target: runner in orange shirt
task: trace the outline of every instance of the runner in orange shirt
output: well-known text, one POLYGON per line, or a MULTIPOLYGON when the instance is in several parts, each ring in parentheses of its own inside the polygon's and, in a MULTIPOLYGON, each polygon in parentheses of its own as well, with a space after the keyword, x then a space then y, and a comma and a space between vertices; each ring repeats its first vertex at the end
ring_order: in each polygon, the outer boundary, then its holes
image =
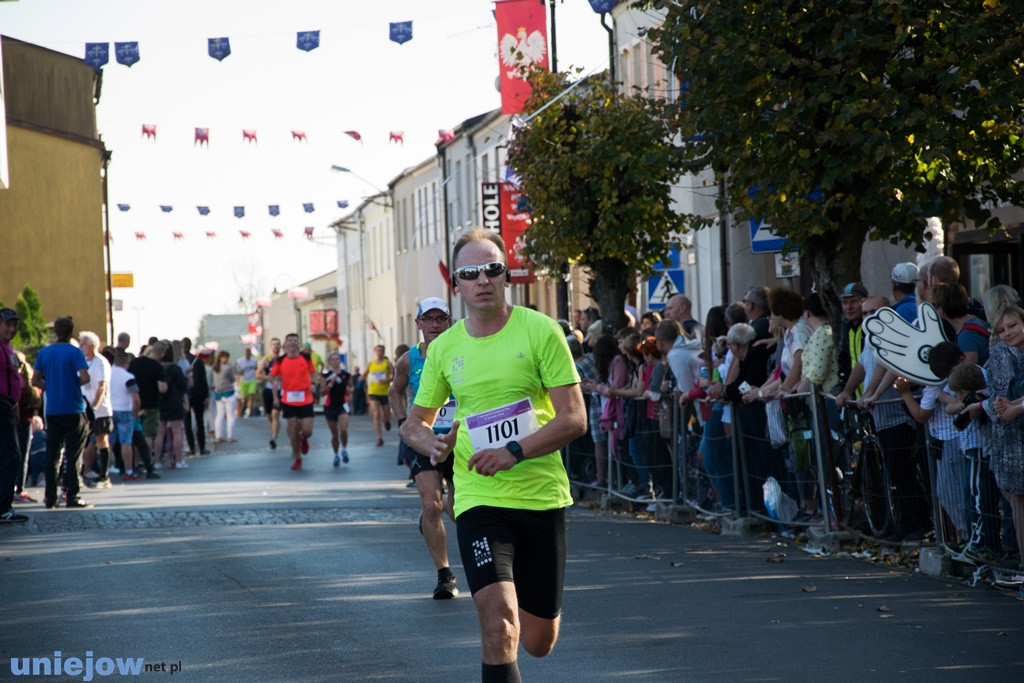
POLYGON ((313 425, 313 397, 311 389, 314 382, 315 369, 310 359, 299 353, 299 338, 297 334, 291 333, 285 336, 284 347, 284 354, 272 367, 270 373, 275 385, 274 398, 274 408, 280 407, 282 417, 287 420, 287 433, 291 444, 294 460, 291 470, 302 470, 302 456, 309 451, 308 438, 312 435, 313 425))

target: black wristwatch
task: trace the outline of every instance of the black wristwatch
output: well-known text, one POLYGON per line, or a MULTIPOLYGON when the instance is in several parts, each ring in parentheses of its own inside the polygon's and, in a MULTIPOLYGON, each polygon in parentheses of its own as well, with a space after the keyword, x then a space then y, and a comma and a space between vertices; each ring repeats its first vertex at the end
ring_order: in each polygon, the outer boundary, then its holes
POLYGON ((524 454, 522 448, 518 442, 513 440, 506 443, 505 447, 512 453, 516 460, 516 464, 521 463, 524 459, 524 454))

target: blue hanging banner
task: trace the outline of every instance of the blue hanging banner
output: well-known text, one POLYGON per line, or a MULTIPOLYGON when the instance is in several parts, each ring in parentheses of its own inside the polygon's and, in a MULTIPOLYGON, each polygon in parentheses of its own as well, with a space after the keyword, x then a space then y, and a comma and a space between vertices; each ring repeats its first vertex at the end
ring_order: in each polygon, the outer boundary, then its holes
POLYGON ((117 208, 122 212, 126 212, 130 210, 130 205, 128 204, 117 204, 117 208))
POLYGON ((306 213, 313 213, 315 209, 314 208, 314 204, 312 203, 303 203, 303 208, 306 213))
POLYGON ((204 216, 209 215, 210 211, 210 210, 208 206, 196 206, 197 210, 199 214, 199 215, 204 216))
POLYGON ((412 21, 407 21, 403 22, 390 22, 390 39, 399 44, 403 44, 412 39, 412 21))
POLYGON ((171 213, 173 210, 173 206, 169 205, 160 205, 159 209, 160 208, 162 212, 167 213, 171 213))
POLYGON ((305 31, 297 33, 297 48, 304 51, 308 52, 318 47, 320 43, 320 30, 314 31, 305 31))
POLYGON ((99 69, 109 61, 109 43, 85 43, 85 54, 84 61, 95 69, 99 69))
POLYGON ((344 209, 348 207, 349 205, 349 201, 347 200, 338 200, 337 203, 338 208, 344 209))
POLYGON ((129 42, 115 42, 115 54, 117 62, 126 66, 130 67, 140 60, 139 50, 137 41, 129 42))
POLYGON ((279 209, 279 205, 269 205, 268 210, 270 215, 275 217, 279 215, 280 211, 279 209))
POLYGON ((210 56, 220 61, 231 54, 229 38, 225 37, 221 37, 219 38, 212 38, 208 39, 208 51, 210 56))
POLYGON ((244 217, 245 213, 245 206, 234 206, 234 216, 240 218, 244 217))

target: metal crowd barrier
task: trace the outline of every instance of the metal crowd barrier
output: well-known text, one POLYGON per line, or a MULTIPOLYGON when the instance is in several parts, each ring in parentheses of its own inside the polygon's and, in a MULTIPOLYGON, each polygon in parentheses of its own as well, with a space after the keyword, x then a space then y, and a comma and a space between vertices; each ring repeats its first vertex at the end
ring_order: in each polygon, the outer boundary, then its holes
MULTIPOLYGON (((709 517, 753 517, 788 528, 820 526, 827 530, 843 530, 884 543, 927 540, 934 530, 936 544, 956 559, 978 565, 995 560, 1014 534, 986 458, 979 452, 964 453, 958 445, 935 443, 928 435, 928 426, 915 423, 899 399, 878 402, 868 410, 859 410, 852 401, 839 409, 833 396, 815 391, 788 395, 782 400, 738 405, 695 402, 681 408, 672 400, 672 435, 665 439, 656 421, 646 420, 607 452, 607 481, 599 490, 612 497, 638 504, 674 504, 691 508, 709 517), (779 486, 773 510, 765 506, 764 486, 771 477, 779 486), (653 484, 654 497, 649 496, 647 482, 653 484)), ((574 484, 590 486, 597 476, 593 442, 589 433, 565 448, 566 467, 574 484)))

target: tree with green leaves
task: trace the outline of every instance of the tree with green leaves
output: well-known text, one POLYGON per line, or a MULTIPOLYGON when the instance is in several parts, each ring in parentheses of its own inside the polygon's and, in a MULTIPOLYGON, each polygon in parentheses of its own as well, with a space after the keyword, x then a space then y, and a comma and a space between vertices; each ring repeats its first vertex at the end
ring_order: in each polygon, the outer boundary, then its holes
POLYGON ((939 216, 945 225, 969 222, 995 231, 1001 225, 990 209, 996 203, 1024 205, 1024 184, 1014 178, 1024 166, 1024 34, 1021 30, 1024 0, 893 0, 714 2, 707 0, 656 0, 642 3, 663 14, 665 22, 648 34, 665 64, 672 64, 686 90, 671 123, 686 142, 680 151, 690 172, 709 168, 728 181, 719 208, 742 219, 762 218, 811 260, 816 287, 832 302, 843 282, 859 279, 862 244, 873 238, 919 247, 925 237, 927 216, 939 216))
POLYGON ((19 298, 16 303, 15 308, 19 316, 18 332, 16 337, 19 347, 35 349, 43 346, 49 338, 49 331, 41 311, 41 302, 37 294, 30 284, 26 284, 19 298))
POLYGON ((557 99, 568 87, 567 75, 535 70, 528 77, 534 92, 527 104, 528 123, 516 131, 507 155, 529 200, 532 222, 524 237, 524 254, 535 266, 556 274, 567 261, 591 269, 590 296, 597 302, 607 326, 617 329, 625 325, 624 305, 632 276, 651 274, 653 266, 668 254, 675 234, 684 229, 687 217, 672 211, 671 189, 682 170, 681 158, 665 126, 666 104, 653 99, 623 95, 604 78, 594 76, 557 99))
MULTIPOLYGON (((18 328, 12 343, 13 347, 29 352, 31 356, 49 340, 49 331, 41 313, 41 303, 39 297, 30 284, 26 284, 14 307, 19 317, 18 328)), ((6 307, 4 303, 0 300, 0 308, 6 307)))

